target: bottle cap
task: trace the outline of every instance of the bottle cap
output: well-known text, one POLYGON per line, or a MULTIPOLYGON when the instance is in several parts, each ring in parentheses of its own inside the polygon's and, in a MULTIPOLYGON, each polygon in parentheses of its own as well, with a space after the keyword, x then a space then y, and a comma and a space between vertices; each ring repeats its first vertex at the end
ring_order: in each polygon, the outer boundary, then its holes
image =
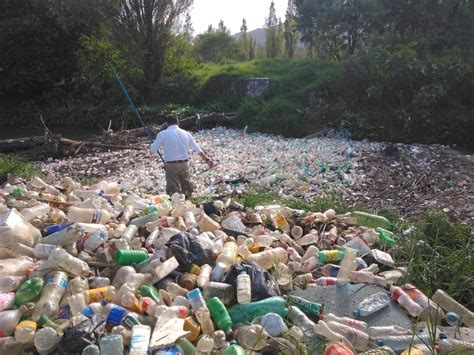
POLYGON ((112 326, 118 325, 122 322, 121 321, 125 314, 125 309, 121 307, 117 306, 114 306, 110 311, 107 318, 107 324, 114 325, 112 326))
POLYGON ((356 318, 360 318, 361 313, 360 310, 361 309, 354 309, 353 314, 356 318))
POLYGON ((377 339, 376 341, 377 345, 381 347, 384 346, 384 341, 381 339, 377 339))
POLYGON ((439 339, 442 340, 446 339, 448 338, 447 334, 443 333, 440 333, 439 335, 439 339))

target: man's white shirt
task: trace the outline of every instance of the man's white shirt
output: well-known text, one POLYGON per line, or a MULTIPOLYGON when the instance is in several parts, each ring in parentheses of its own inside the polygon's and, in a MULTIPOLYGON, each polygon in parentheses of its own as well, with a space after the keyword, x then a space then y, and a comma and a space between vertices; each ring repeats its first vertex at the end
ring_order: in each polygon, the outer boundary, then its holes
POLYGON ((158 133, 156 138, 150 147, 151 153, 155 153, 163 147, 164 153, 164 158, 165 162, 180 160, 187 160, 189 156, 188 153, 190 148, 194 150, 197 154, 202 153, 202 149, 199 147, 190 133, 180 128, 176 125, 171 125, 165 130, 158 133))

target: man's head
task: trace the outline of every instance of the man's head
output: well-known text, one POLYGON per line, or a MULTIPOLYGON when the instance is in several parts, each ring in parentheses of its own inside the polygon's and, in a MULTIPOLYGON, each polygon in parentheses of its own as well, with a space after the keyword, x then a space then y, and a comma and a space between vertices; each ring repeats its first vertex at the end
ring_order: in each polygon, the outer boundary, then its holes
POLYGON ((174 125, 178 125, 179 123, 178 116, 174 115, 175 114, 171 114, 166 116, 166 122, 168 126, 174 125))

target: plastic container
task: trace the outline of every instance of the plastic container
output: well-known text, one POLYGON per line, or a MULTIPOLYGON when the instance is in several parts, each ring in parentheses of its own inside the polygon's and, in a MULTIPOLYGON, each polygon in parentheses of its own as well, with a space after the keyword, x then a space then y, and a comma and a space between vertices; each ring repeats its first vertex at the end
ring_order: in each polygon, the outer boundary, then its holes
POLYGON ((391 285, 390 290, 391 296, 393 300, 399 303, 399 305, 406 309, 409 314, 414 317, 418 316, 423 312, 423 308, 410 298, 410 297, 402 288, 391 285))
POLYGON ((6 259, 0 260, 0 277, 19 276, 27 275, 30 270, 32 269, 33 265, 33 260, 27 257, 20 257, 18 258, 6 259))
POLYGON ((84 231, 82 227, 77 224, 73 224, 64 229, 57 232, 44 237, 41 241, 42 244, 52 244, 62 246, 73 244, 83 237, 84 231))
POLYGON ((200 307, 195 313, 196 318, 200 324, 203 333, 208 335, 212 335, 215 331, 214 326, 211 320, 210 310, 204 307, 200 307))
POLYGON ((69 254, 68 252, 61 248, 55 248, 51 253, 48 259, 48 264, 54 267, 55 266, 60 268, 74 275, 79 276, 85 277, 90 273, 89 265, 84 261, 69 254))
POLYGON ((43 216, 49 213, 50 209, 50 205, 43 203, 41 203, 34 206, 21 210, 21 213, 26 220, 30 221, 38 217, 43 216))
POLYGON ((439 341, 437 342, 437 346, 440 355, 443 355, 451 353, 456 354, 474 354, 474 342, 468 342, 450 338, 446 334, 442 333, 439 336, 439 341))
POLYGON ((247 273, 243 272, 241 272, 238 276, 236 281, 237 287, 237 300, 239 304, 241 304, 250 303, 251 299, 251 281, 250 277, 247 273))
POLYGON ((29 302, 35 299, 41 292, 43 288, 44 284, 43 278, 35 277, 24 282, 18 289, 15 296, 14 303, 15 306, 18 307, 25 303, 29 302))
POLYGON ((291 295, 289 295, 288 297, 287 295, 288 303, 298 308, 306 314, 314 316, 318 316, 320 313, 322 309, 322 305, 318 303, 309 301, 303 298, 297 296, 291 295))
POLYGON ((421 344, 431 344, 430 335, 409 335, 391 336, 387 336, 377 340, 377 344, 382 346, 387 346, 397 353, 401 353, 402 352, 411 346, 421 344))
POLYGON ((88 251, 93 252, 107 241, 109 237, 108 233, 104 231, 97 231, 88 237, 85 241, 83 245, 84 249, 88 251))
POLYGON ((288 314, 288 310, 286 307, 286 300, 283 298, 278 296, 274 296, 258 301, 245 304, 237 304, 229 308, 228 312, 232 320, 233 324, 250 323, 254 319, 259 316, 263 316, 267 313, 272 312, 276 313, 283 317, 284 317, 288 314))
POLYGON ((0 291, 1 293, 5 293, 17 290, 22 283, 26 280, 26 276, 22 275, 21 276, 17 276, 11 275, 13 276, 6 276, 0 277, 0 291))
POLYGON ((356 224, 365 226, 371 228, 379 228, 377 227, 383 228, 387 230, 391 230, 393 228, 393 224, 384 217, 359 211, 354 211, 349 215, 355 219, 356 224))
POLYGON ((49 353, 53 351, 56 347, 60 340, 60 337, 54 328, 47 327, 45 328, 39 329, 36 333, 34 337, 34 344, 38 352, 43 353, 49 353))
POLYGON ((347 249, 343 258, 341 262, 341 263, 337 277, 342 279, 347 278, 349 277, 352 271, 356 270, 357 266, 355 259, 357 257, 357 253, 356 251, 351 249, 347 249))
POLYGON ((327 314, 320 316, 320 319, 325 321, 328 322, 336 322, 350 327, 361 331, 367 333, 368 331, 368 327, 367 323, 362 321, 356 320, 352 318, 346 317, 339 317, 331 313, 327 313, 327 314))
POLYGON ((65 292, 67 286, 68 280, 66 273, 60 271, 56 271, 48 274, 46 277, 40 300, 36 304, 32 316, 33 320, 38 321, 38 320, 42 314, 46 314, 47 316, 52 317, 56 315, 58 311, 60 302, 65 292))
POLYGON ((366 298, 354 309, 353 313, 356 318, 362 317, 366 317, 379 311, 387 306, 391 301, 389 296, 384 292, 379 292, 366 298))
POLYGON ((218 298, 226 305, 232 304, 235 297, 235 291, 232 285, 226 283, 216 282, 210 282, 205 285, 203 289, 202 294, 205 300, 208 300, 214 297, 218 298))
POLYGON ((375 326, 369 327, 368 332, 371 339, 378 339, 383 338, 389 336, 408 335, 412 334, 412 333, 411 329, 407 329, 396 325, 391 325, 393 326, 375 326))
POLYGON ((461 322, 470 327, 474 327, 474 313, 472 312, 449 296, 445 291, 438 289, 432 297, 432 300, 437 304, 443 309, 448 312, 454 312, 458 314, 461 318, 461 322))
POLYGON ((209 299, 207 303, 212 318, 216 324, 218 329, 222 330, 226 332, 232 328, 232 321, 227 310, 225 306, 222 302, 218 297, 214 297, 209 299))
POLYGON ((0 312, 0 338, 5 337, 12 334, 20 320, 20 319, 25 313, 29 312, 34 305, 32 304, 26 304, 28 305, 23 305, 20 309, 8 310, 0 312))
POLYGON ((226 269, 226 264, 225 264, 221 262, 217 262, 211 273, 211 277, 210 278, 212 281, 219 282, 223 279, 226 269))
POLYGON ((5 293, 0 293, 0 312, 9 309, 13 306, 15 297, 15 293, 13 292, 9 292, 5 293))
POLYGON ((205 264, 201 266, 200 271, 197 278, 197 286, 201 288, 203 288, 210 280, 211 273, 212 271, 212 267, 207 264, 205 264))
POLYGON ((235 262, 237 257, 237 253, 238 247, 236 243, 232 241, 225 243, 221 251, 216 260, 216 262, 222 263, 226 266, 226 270, 227 272, 230 268, 235 262))
POLYGON ((356 352, 353 346, 344 335, 333 330, 323 321, 319 321, 314 327, 312 332, 324 337, 331 341, 342 341, 346 347, 347 347, 353 351, 353 353, 357 353, 356 352))
POLYGON ((115 262, 119 265, 131 265, 140 263, 148 259, 149 255, 147 251, 143 250, 117 250, 115 257, 115 262))
POLYGON ((257 324, 251 325, 244 325, 238 328, 237 339, 239 344, 250 352, 253 351, 258 351, 264 348, 267 343, 268 336, 261 325, 257 324))
POLYGON ((197 289, 192 290, 187 293, 187 297, 190 302, 191 302, 192 310, 196 312, 198 310, 203 307, 207 308, 205 300, 200 290, 196 288, 197 289))
POLYGON ((155 273, 156 274, 153 280, 153 283, 156 283, 167 276, 179 267, 179 263, 175 257, 173 256, 165 261, 154 269, 155 273))
POLYGON ((123 354, 124 350, 123 345, 123 340, 122 336, 117 334, 112 334, 114 335, 109 335, 101 338, 99 342, 100 352, 101 355, 112 355, 123 354))
POLYGON ((271 336, 275 337, 279 336, 288 330, 287 326, 286 326, 285 322, 281 316, 275 313, 268 313, 261 318, 260 324, 267 333, 271 336))
POLYGON ((105 224, 111 219, 112 215, 107 210, 101 209, 84 208, 73 206, 68 209, 68 220, 74 222, 92 223, 105 224))
POLYGON ((100 355, 100 350, 98 346, 94 344, 91 344, 87 346, 82 350, 82 354, 80 355, 100 355))
POLYGON ((33 342, 34 340, 35 333, 37 328, 37 323, 33 321, 29 320, 24 320, 17 324, 14 335, 15 336, 15 340, 23 344, 29 344, 33 342))
POLYGON ((146 325, 134 325, 132 328, 129 355, 148 355, 148 349, 150 341, 151 333, 151 328, 146 325))
POLYGON ((343 335, 354 347, 357 351, 364 351, 368 349, 369 335, 362 331, 348 326, 335 321, 329 321, 325 323, 333 330, 338 333, 343 335))
POLYGON ((285 249, 280 247, 270 249, 262 252, 250 255, 246 260, 250 262, 255 262, 263 268, 267 270, 271 268, 271 267, 280 263, 286 264, 288 260, 288 255, 285 249))

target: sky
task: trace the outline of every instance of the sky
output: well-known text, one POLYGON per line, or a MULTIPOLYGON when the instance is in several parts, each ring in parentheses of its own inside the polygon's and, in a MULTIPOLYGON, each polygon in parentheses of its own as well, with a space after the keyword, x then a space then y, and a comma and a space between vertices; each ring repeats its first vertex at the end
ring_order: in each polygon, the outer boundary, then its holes
MULTIPOLYGON (((231 34, 239 33, 242 23, 242 19, 245 18, 247 23, 248 31, 263 27, 265 22, 265 18, 268 17, 271 0, 194 0, 194 5, 190 13, 194 30, 194 36, 207 30, 209 24, 216 28, 220 20, 223 20, 226 27, 230 29, 231 34)), ((288 0, 274 0, 277 18, 280 17, 284 21, 288 0)))

